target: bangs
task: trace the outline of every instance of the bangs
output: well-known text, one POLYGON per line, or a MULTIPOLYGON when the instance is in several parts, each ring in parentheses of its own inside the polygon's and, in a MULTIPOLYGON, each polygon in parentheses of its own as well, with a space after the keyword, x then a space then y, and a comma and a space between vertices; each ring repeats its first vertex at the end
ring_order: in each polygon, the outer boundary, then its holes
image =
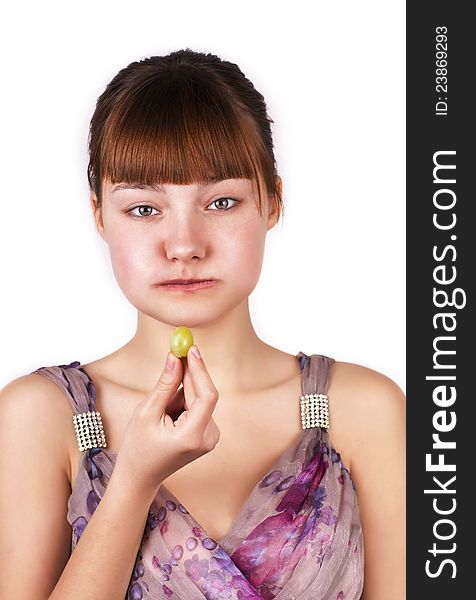
POLYGON ((258 207, 261 214, 263 199, 267 190, 274 190, 274 172, 270 170, 261 138, 251 117, 241 107, 235 95, 232 102, 210 79, 205 83, 189 75, 185 79, 176 70, 170 77, 148 80, 141 85, 127 91, 112 110, 104 126, 103 137, 98 149, 101 170, 96 188, 106 179, 113 183, 123 183, 152 185, 157 184, 179 184, 208 183, 231 178, 245 178, 253 181, 258 193, 258 207))

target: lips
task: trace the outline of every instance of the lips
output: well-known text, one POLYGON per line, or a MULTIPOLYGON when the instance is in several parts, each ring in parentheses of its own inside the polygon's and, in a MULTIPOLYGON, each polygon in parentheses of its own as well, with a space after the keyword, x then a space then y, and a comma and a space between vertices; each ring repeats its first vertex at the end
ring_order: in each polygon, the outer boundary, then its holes
POLYGON ((204 289, 208 289, 212 287, 216 284, 216 280, 210 279, 176 279, 172 280, 166 280, 158 284, 158 286, 165 290, 172 291, 178 291, 193 292, 204 289))
POLYGON ((201 283, 210 281, 214 281, 210 279, 173 279, 171 280, 167 280, 163 281, 158 285, 163 285, 172 284, 183 285, 197 283, 201 283))

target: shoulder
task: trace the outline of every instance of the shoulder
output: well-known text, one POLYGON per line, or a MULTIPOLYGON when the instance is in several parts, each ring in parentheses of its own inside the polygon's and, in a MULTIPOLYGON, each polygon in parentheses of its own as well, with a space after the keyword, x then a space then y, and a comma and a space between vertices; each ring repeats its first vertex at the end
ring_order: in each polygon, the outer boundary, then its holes
POLYGON ((350 408, 358 402, 360 408, 374 408, 379 407, 384 410, 392 407, 395 403, 400 404, 404 400, 404 396, 403 392, 396 382, 384 374, 370 368, 358 364, 347 362, 336 361, 333 365, 333 372, 331 376, 330 385, 335 387, 335 393, 345 395, 349 400, 350 408))
POLYGON ((13 379, 0 389, 0 426, 3 437, 14 437, 20 439, 24 448, 26 443, 31 450, 40 448, 53 453, 63 465, 67 473, 70 466, 68 449, 70 442, 69 430, 72 426, 72 411, 62 390, 51 380, 37 373, 30 373, 13 379))
POLYGON ((348 467, 354 469, 355 465, 361 461, 366 452, 374 452, 380 438, 382 444, 392 435, 401 437, 402 431, 405 427, 405 396, 399 385, 385 374, 355 363, 336 361, 333 365, 328 389, 330 418, 331 416, 330 435, 336 439, 336 450, 345 449, 348 467))
MULTIPOLYGON (((7 383, 4 387, 0 389, 0 410, 4 413, 14 410, 16 413, 24 411, 23 417, 29 411, 33 409, 49 409, 50 414, 49 417, 54 419, 58 413, 65 415, 71 415, 71 410, 63 392, 52 380, 38 373, 30 373, 18 377, 7 383)), ((41 415, 36 414, 37 418, 41 415)))
POLYGON ((344 409, 348 421, 352 423, 354 431, 360 425, 367 432, 370 426, 377 426, 382 421, 387 422, 397 415, 401 415, 405 405, 405 397, 403 392, 396 382, 382 373, 361 365, 347 362, 335 361, 330 381, 329 394, 333 394, 340 408, 344 409))

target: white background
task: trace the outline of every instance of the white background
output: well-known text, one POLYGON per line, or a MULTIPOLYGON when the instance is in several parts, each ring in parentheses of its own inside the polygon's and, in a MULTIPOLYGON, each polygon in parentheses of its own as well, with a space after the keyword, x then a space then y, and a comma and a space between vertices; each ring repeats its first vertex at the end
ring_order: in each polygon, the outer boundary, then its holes
POLYGON ((135 333, 136 311, 119 290, 110 266, 107 247, 95 231, 89 203, 86 173, 88 125, 98 96, 116 73, 132 61, 186 47, 216 54, 237 64, 266 99, 273 126, 278 169, 284 183, 285 219, 269 233, 261 279, 250 299, 253 323, 258 334, 268 343, 290 353, 322 353, 339 360, 361 364, 386 374, 405 390, 404 107, 404 1, 289 2, 240 0, 233 3, 211 0, 172 2, 83 0, 74 4, 61 2, 19 2, 2 9, 2 90, 0 105, 2 122, 1 243, 0 386, 41 366, 92 361, 119 348, 135 333))

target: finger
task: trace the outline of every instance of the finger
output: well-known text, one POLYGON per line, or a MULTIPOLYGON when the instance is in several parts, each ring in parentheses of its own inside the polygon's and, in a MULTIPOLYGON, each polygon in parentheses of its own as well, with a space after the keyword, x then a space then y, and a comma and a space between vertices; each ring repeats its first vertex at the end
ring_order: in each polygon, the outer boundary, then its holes
POLYGON ((190 371, 190 369, 187 364, 187 360, 185 358, 182 363, 184 368, 183 373, 183 385, 185 401, 185 408, 188 410, 192 405, 197 395, 197 394, 190 371))
POLYGON ((187 355, 187 363, 189 367, 190 373, 196 393, 196 397, 192 405, 189 410, 189 415, 187 422, 194 426, 198 427, 204 431, 210 420, 218 399, 218 392, 207 370, 203 360, 197 357, 193 354, 192 349, 197 346, 192 346, 187 355))
POLYGON ((147 410, 152 409, 154 413, 161 415, 165 413, 167 405, 174 396, 180 384, 183 370, 180 360, 169 351, 161 373, 153 388, 144 401, 144 404, 147 410))
POLYGON ((184 410, 187 410, 184 393, 184 389, 181 385, 177 392, 173 396, 166 406, 166 414, 170 415, 174 422, 184 410))

